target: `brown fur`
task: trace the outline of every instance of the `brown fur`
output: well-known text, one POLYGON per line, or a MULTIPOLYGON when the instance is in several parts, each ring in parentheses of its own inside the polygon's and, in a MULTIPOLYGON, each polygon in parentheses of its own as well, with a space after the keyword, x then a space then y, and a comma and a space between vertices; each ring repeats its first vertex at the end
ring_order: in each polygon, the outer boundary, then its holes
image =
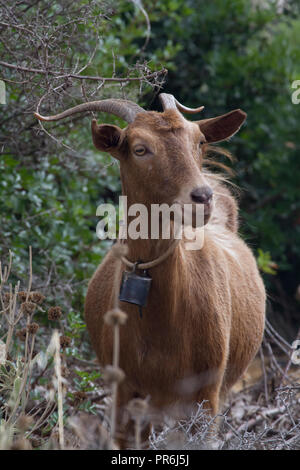
MULTIPOLYGON (((214 206, 204 229, 205 237, 203 249, 196 251, 185 251, 183 239, 167 260, 148 271, 153 280, 147 306, 143 310, 143 319, 139 317, 137 306, 120 301, 120 306, 128 315, 127 324, 121 327, 120 366, 126 373, 126 378, 120 387, 119 400, 120 410, 132 398, 150 396, 152 406, 157 409, 165 409, 177 404, 190 404, 206 400, 205 405, 215 415, 219 409, 220 395, 228 391, 241 375, 255 355, 261 343, 264 326, 265 302, 265 291, 253 254, 237 233, 237 204, 231 193, 223 183, 211 173, 201 170, 203 155, 199 154, 198 142, 202 139, 201 124, 187 121, 176 110, 169 110, 162 113, 150 112, 138 115, 135 121, 124 130, 113 128, 107 133, 112 136, 110 145, 105 138, 105 148, 120 161, 123 194, 128 196, 128 205, 138 202, 143 203, 149 208, 152 203, 171 203, 176 199, 186 204, 191 190, 202 184, 209 184, 214 192, 214 206), (135 143, 146 145, 148 150, 144 158, 133 155, 135 143)), ((92 343, 101 365, 112 363, 113 347, 112 329, 103 322, 103 314, 112 307, 113 297, 112 287, 116 268, 116 261, 109 251, 89 283, 85 306, 85 316, 92 343)), ((152 260, 164 253, 172 240, 128 240, 128 259, 147 261, 152 260)), ((93 138, 96 146, 103 151, 103 128, 93 122, 93 138)), ((226 137, 237 131, 236 118, 231 124, 226 114, 226 137)), ((208 132, 211 143, 214 128, 208 132)))

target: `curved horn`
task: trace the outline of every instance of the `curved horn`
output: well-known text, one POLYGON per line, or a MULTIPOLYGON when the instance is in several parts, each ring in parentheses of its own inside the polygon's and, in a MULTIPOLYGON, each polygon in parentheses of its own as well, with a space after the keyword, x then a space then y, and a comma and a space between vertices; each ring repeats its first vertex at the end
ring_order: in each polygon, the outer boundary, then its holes
POLYGON ((182 112, 189 114, 195 114, 201 112, 204 108, 204 106, 203 106, 196 108, 190 108, 186 107, 177 101, 173 95, 164 93, 161 93, 159 96, 162 106, 164 110, 169 109, 177 109, 182 112))
POLYGON ((59 114, 51 116, 43 116, 38 113, 34 113, 36 118, 42 121, 54 121, 62 119, 73 115, 78 113, 82 113, 88 111, 94 111, 105 112, 116 115, 124 120, 129 123, 133 122, 137 114, 147 112, 142 108, 133 102, 128 100, 118 99, 105 99, 107 100, 89 102, 78 105, 67 110, 59 114))

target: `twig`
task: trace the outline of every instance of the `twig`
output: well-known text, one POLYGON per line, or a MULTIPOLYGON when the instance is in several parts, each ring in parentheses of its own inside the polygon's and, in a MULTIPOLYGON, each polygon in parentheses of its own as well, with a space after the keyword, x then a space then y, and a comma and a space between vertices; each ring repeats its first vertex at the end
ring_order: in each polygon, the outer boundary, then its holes
POLYGON ((238 428, 237 432, 240 433, 244 431, 248 432, 252 430, 256 425, 260 423, 265 419, 273 416, 284 411, 285 411, 286 407, 285 406, 281 406, 281 407, 274 408, 266 410, 261 412, 260 415, 243 424, 238 428))
POLYGON ((149 42, 151 34, 151 25, 149 17, 147 12, 143 6, 141 0, 131 0, 131 1, 141 12, 144 16, 146 21, 147 28, 146 37, 145 41, 139 52, 140 55, 146 48, 149 42))
POLYGON ((278 339, 279 340, 289 349, 292 349, 290 344, 279 334, 271 324, 267 318, 266 321, 266 330, 271 330, 271 332, 269 332, 270 336, 272 336, 271 333, 273 333, 278 339))
MULTIPOLYGON (((292 358, 294 350, 292 349, 291 349, 287 363, 280 381, 279 388, 282 387, 284 379, 286 378, 287 374, 292 362, 292 358)), ((300 327, 299 329, 296 336, 295 340, 299 340, 300 338, 300 327)))
POLYGON ((43 425, 45 420, 49 415, 51 413, 55 410, 56 406, 56 403, 51 401, 48 401, 44 410, 41 416, 38 421, 34 424, 33 428, 26 434, 26 438, 30 437, 29 436, 43 425), (51 411, 48 413, 49 409, 51 411), (51 408, 52 405, 52 410, 51 408))
POLYGON ((71 73, 62 74, 56 71, 39 69, 22 66, 11 64, 0 60, 0 64, 4 67, 28 73, 40 74, 47 75, 52 75, 55 79, 71 78, 83 80, 88 80, 106 82, 113 82, 124 83, 136 81, 147 80, 154 78, 162 74, 165 75, 167 71, 165 68, 161 69, 157 71, 140 77, 104 77, 98 76, 82 75, 71 73))
POLYGON ((264 381, 265 399, 268 404, 269 402, 268 389, 267 378, 265 366, 264 355, 263 350, 261 345, 260 350, 260 356, 263 373, 264 381))
MULTIPOLYGON (((287 356, 289 353, 289 352, 280 342, 268 327, 267 325, 265 329, 267 333, 277 345, 287 356)), ((290 348, 291 348, 290 344, 289 347, 290 348)))
POLYGON ((57 330, 55 330, 53 336, 53 340, 55 348, 54 355, 55 370, 57 381, 58 406, 58 423, 59 439, 60 449, 63 450, 64 448, 64 437, 63 414, 63 396, 62 383, 61 366, 60 349, 60 345, 59 334, 57 330))

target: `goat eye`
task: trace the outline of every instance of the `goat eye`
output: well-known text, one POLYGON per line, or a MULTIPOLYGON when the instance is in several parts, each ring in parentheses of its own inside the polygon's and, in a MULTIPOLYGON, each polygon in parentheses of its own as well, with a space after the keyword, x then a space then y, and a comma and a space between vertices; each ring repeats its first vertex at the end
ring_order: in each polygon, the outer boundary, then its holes
POLYGON ((202 139, 199 143, 199 147, 203 146, 205 143, 204 139, 203 141, 202 139))
POLYGON ((146 147, 145 147, 141 145, 138 146, 134 148, 134 153, 138 156, 143 156, 146 152, 146 147))

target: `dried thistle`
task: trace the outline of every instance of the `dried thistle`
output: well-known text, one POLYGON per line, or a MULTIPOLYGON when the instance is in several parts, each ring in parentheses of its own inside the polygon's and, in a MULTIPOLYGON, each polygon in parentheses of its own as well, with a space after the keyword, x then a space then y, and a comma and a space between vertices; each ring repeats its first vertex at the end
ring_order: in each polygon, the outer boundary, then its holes
POLYGON ((71 342, 71 338, 67 336, 63 335, 61 336, 60 337, 60 346, 64 349, 68 347, 69 345, 70 347, 71 342))
POLYGON ((23 302, 21 305, 21 311, 25 314, 30 315, 34 313, 36 309, 36 304, 32 302, 23 302))
POLYGON ((127 314, 118 308, 114 308, 114 309, 107 311, 105 315, 104 316, 104 320, 106 324, 113 326, 118 324, 121 325, 125 324, 127 320, 127 314))
POLYGON ((142 429, 141 425, 144 418, 148 409, 148 401, 140 398, 135 398, 130 401, 127 407, 132 417, 135 422, 135 443, 136 449, 141 449, 141 433, 142 429))
POLYGON ((118 367, 107 365, 103 373, 103 379, 109 384, 117 383, 121 383, 124 379, 125 378, 125 374, 123 370, 118 367))
POLYGON ((62 313, 61 307, 57 306, 53 307, 51 307, 48 311, 48 319, 51 321, 55 321, 59 319, 61 317, 62 313))
POLYGON ((21 341, 25 341, 26 339, 26 334, 27 330, 26 328, 22 328, 22 329, 16 331, 16 335, 21 341))
POLYGON ((38 305, 40 305, 42 304, 46 297, 39 292, 35 291, 37 292, 34 292, 30 293, 29 298, 29 300, 33 302, 38 305))
POLYGON ((18 300, 21 302, 26 302, 27 296, 27 292, 25 291, 22 291, 18 292, 18 300))
POLYGON ((39 325, 36 323, 32 323, 28 325, 27 326, 27 330, 29 334, 34 335, 36 334, 39 328, 39 325))
POLYGON ((3 296, 3 301, 5 308, 8 307, 11 301, 12 297, 10 293, 5 293, 3 296))
POLYGON ((132 417, 135 419, 144 417, 148 409, 148 401, 144 399, 138 398, 133 398, 129 403, 127 407, 132 417))

